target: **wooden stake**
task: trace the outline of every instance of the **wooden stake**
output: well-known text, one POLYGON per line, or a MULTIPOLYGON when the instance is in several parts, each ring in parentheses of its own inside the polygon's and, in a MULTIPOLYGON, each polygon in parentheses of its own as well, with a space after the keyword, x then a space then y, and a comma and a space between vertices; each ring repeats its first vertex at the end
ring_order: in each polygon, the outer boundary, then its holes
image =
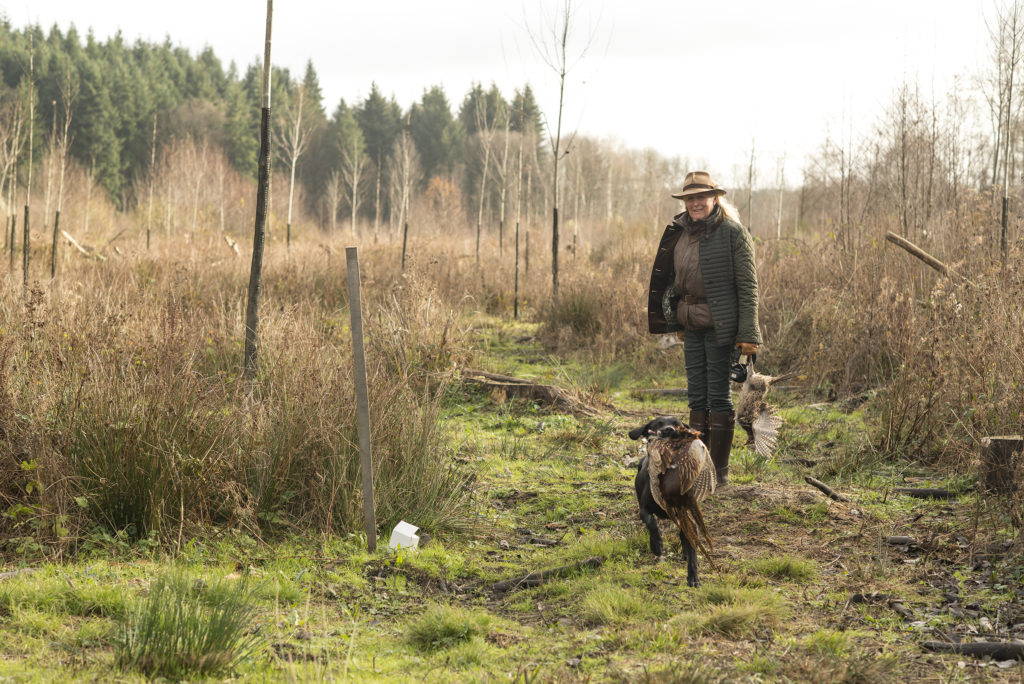
POLYGON ((406 261, 407 240, 408 236, 408 222, 406 221, 403 225, 403 238, 402 242, 401 263, 401 272, 404 273, 406 261))
POLYGON ((356 247, 347 247, 346 252, 351 324, 353 344, 353 362, 355 379, 357 420, 364 505, 364 512, 368 549, 371 553, 376 550, 376 531, 373 486, 368 395, 362 325, 359 267, 356 247))

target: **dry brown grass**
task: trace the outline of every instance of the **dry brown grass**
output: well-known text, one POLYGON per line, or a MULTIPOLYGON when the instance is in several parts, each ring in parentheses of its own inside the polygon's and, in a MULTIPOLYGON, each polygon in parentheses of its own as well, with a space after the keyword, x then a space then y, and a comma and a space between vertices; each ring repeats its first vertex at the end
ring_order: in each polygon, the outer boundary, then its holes
MULTIPOLYGON (((97 264, 80 260, 58 281, 22 288, 17 279, 6 279, 0 312, 0 469, 3 473, 0 506, 9 513, 0 524, 9 538, 28 534, 60 544, 94 523, 173 541, 187 526, 212 523, 243 528, 259 534, 286 524, 333 532, 362 528, 346 273, 340 256, 311 245, 267 259, 261 308, 260 371, 255 383, 240 379, 242 323, 247 266, 241 259, 151 259, 143 253, 97 264)), ((436 431, 439 401, 451 369, 470 353, 452 312, 429 284, 376 271, 369 257, 364 306, 379 522, 386 524, 412 514, 427 527, 458 526, 467 516, 465 478, 450 467, 447 440, 436 431)))
MULTIPOLYGON (((157 238, 150 253, 137 234, 119 239, 124 249, 101 262, 65 252, 58 279, 22 287, 19 273, 0 283, 0 499, 5 533, 73 537, 52 530, 96 523, 179 538, 185 525, 214 522, 258 531, 289 523, 325 530, 355 529, 360 515, 343 236, 296 231, 291 251, 272 241, 264 270, 259 378, 251 385, 239 380, 247 259, 235 256, 217 236, 199 232, 192 243, 157 238)), ((836 398, 873 389, 881 397, 881 430, 874 440, 886 454, 958 461, 970 455, 983 435, 1019 431, 1024 395, 1024 366, 1019 345, 1024 279, 1016 246, 1004 271, 946 234, 936 255, 956 266, 974 285, 944 278, 879 239, 854 254, 840 252, 831 238, 758 242, 764 348, 761 365, 770 372, 794 371, 806 391, 836 398)), ((378 510, 384 522, 414 510, 429 525, 456 525, 464 487, 447 466, 445 437, 436 432, 441 394, 451 372, 473 358, 468 326, 474 311, 511 319, 516 275, 511 241, 501 255, 489 235, 477 265, 471 232, 411 236, 405 272, 401 272, 401 241, 385 233, 360 245, 380 497, 378 510)), ((636 374, 656 375, 680 359, 657 350, 646 330, 645 296, 656 235, 648 229, 622 228, 605 241, 563 258, 560 296, 551 298, 549 262, 543 231, 533 230, 530 272, 520 254, 519 317, 539 322, 539 337, 551 352, 595 365, 623 364, 636 374)), ((106 245, 121 230, 113 228, 95 242, 106 245)), ((35 249, 33 263, 42 270, 44 249, 35 249)))

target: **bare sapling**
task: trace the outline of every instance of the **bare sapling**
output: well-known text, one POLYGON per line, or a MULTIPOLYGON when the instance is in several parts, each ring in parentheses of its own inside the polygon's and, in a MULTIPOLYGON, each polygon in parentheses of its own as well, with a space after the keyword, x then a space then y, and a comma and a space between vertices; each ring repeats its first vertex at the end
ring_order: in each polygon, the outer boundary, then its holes
POLYGON ((34 121, 35 109, 34 60, 32 34, 30 32, 29 41, 29 76, 27 92, 28 96, 29 118, 29 130, 27 143, 28 149, 28 169, 25 193, 25 206, 24 204, 22 263, 23 267, 23 287, 27 288, 28 283, 30 260, 30 213, 32 178, 33 160, 34 121))
MULTIPOLYGON (((148 202, 146 236, 146 247, 148 252, 151 246, 154 192, 156 167, 155 164, 156 158, 157 112, 154 108, 153 121, 153 130, 151 144, 151 152, 149 173, 148 202)), ((86 233, 88 230, 88 200, 91 189, 92 182, 90 170, 90 176, 88 184, 86 215, 86 233)))
POLYGON ((89 231, 91 200, 92 196, 92 192, 95 186, 95 157, 90 158, 90 167, 85 179, 86 191, 85 211, 83 231, 87 235, 89 231))
POLYGON ((475 256, 477 267, 480 263, 480 250, 481 236, 486 190, 486 182, 488 174, 493 132, 490 127, 487 115, 486 99, 482 97, 477 100, 477 110, 475 114, 477 121, 477 136, 484 150, 484 165, 481 173, 476 234, 475 256))
POLYGON ((359 209, 361 201, 361 191, 362 175, 370 160, 366 157, 365 143, 360 133, 357 129, 352 131, 343 153, 343 164, 342 171, 344 183, 348 193, 351 227, 353 238, 358 238, 357 222, 359 209))
POLYGON ((504 148, 501 162, 497 170, 500 180, 499 217, 498 235, 499 241, 499 256, 503 256, 503 235, 506 201, 506 197, 508 186, 509 148, 511 119, 506 112, 505 119, 504 142, 504 148))
MULTIPOLYGON (((516 195, 515 199, 516 205, 515 230, 514 238, 515 242, 513 298, 513 317, 518 320, 519 269, 520 247, 520 226, 523 198, 522 194, 523 176, 523 147, 526 133, 520 125, 519 144, 517 160, 516 185, 516 195)), ((523 106, 521 102, 520 121, 524 120, 523 106)))
POLYGON ((4 229, 5 249, 9 249, 10 269, 13 273, 15 245, 17 212, 15 210, 15 204, 17 180, 17 163, 21 148, 24 141, 22 132, 23 116, 22 100, 19 96, 0 105, 0 194, 6 187, 6 203, 7 213, 4 217, 5 222, 4 229))
POLYGON ((77 82, 72 79, 70 65, 67 65, 66 77, 61 89, 64 114, 61 132, 56 147, 59 158, 59 166, 56 208, 54 219, 51 259, 51 278, 55 277, 57 261, 59 226, 63 202, 65 173, 68 153, 70 145, 69 131, 72 114, 72 104, 77 94, 77 82))
POLYGON ((570 38, 574 17, 573 0, 562 0, 554 18, 548 25, 541 28, 545 36, 531 30, 529 34, 536 51, 541 58, 556 74, 559 84, 558 110, 554 135, 549 135, 553 164, 552 181, 552 292, 555 297, 558 293, 559 271, 559 161, 564 155, 561 136, 565 99, 565 87, 568 74, 574 64, 586 54, 593 36, 588 37, 578 54, 570 59, 569 50, 570 38))
POLYGON ((338 169, 332 170, 325 186, 324 205, 330 221, 330 230, 332 234, 336 231, 337 225, 337 218, 341 203, 343 194, 343 184, 341 173, 338 169))
POLYGON ((395 142, 395 146, 390 157, 390 186, 393 192, 398 192, 397 202, 398 210, 395 230, 404 230, 408 219, 409 205, 413 187, 421 180, 422 173, 415 144, 409 131, 409 119, 407 118, 406 124, 398 138, 395 142))
POLYGON ((290 103, 286 105, 282 123, 284 130, 282 137, 282 153, 289 164, 289 188, 286 224, 286 248, 290 250, 290 243, 296 172, 296 167, 299 159, 307 147, 310 133, 310 124, 303 119, 303 107, 306 88, 304 84, 298 87, 298 93, 297 104, 293 107, 290 103))
POLYGON ((57 153, 57 103, 55 99, 51 104, 52 106, 52 124, 51 133, 49 139, 49 149, 45 160, 46 178, 44 197, 43 226, 41 227, 45 230, 45 221, 50 215, 54 173, 55 169, 57 153))
POLYGON ((188 157, 191 175, 195 180, 193 187, 191 228, 189 241, 192 249, 194 249, 196 229, 198 221, 200 193, 204 186, 208 157, 208 140, 204 137, 201 144, 197 146, 196 141, 190 137, 186 149, 188 157))

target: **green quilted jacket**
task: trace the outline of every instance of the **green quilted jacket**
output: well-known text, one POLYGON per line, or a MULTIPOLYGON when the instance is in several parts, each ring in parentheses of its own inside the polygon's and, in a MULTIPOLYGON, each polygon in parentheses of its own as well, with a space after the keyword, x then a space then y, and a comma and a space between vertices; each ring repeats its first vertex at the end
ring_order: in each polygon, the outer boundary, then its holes
MULTIPOLYGON (((699 259, 718 344, 732 346, 739 342, 762 343, 758 320, 758 290, 752 241, 748 231, 737 222, 724 216, 719 207, 708 220, 704 233, 701 237, 699 259)), ((653 334, 671 333, 683 329, 674 316, 679 296, 674 291, 674 249, 688 219, 682 212, 666 228, 659 245, 651 275, 648 303, 649 331, 653 334)))

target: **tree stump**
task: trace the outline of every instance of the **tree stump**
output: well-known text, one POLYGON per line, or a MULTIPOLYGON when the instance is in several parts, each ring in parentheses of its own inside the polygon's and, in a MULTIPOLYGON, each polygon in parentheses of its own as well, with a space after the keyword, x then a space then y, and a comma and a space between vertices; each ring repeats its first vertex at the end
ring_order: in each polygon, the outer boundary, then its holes
POLYGON ((983 438, 981 444, 980 467, 980 477, 983 487, 989 491, 1007 493, 1015 491, 1019 485, 1017 481, 1022 462, 1022 452, 1024 452, 1024 438, 1018 436, 993 436, 983 438))

